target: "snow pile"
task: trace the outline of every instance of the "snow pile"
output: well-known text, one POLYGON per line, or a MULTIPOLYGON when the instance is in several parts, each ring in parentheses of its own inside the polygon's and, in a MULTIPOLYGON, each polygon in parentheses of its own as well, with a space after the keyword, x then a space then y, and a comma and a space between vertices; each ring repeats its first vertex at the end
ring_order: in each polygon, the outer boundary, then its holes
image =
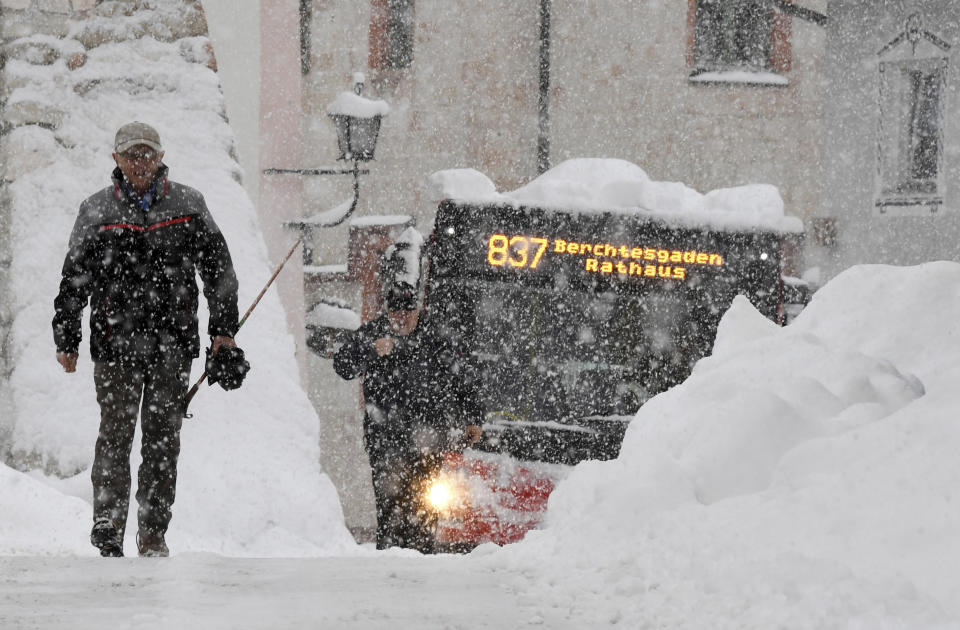
POLYGON ((771 72, 758 72, 741 70, 739 71, 720 71, 702 72, 692 75, 687 79, 692 83, 736 83, 754 85, 789 85, 789 79, 779 74, 771 72))
POLYGON ((423 236, 414 227, 408 227, 396 238, 395 242, 384 251, 383 260, 396 260, 393 278, 395 282, 402 282, 414 288, 419 288, 421 272, 421 250, 424 244, 423 236))
POLYGON ((776 187, 762 183, 715 190, 702 194, 682 183, 653 181, 638 165, 619 159, 575 158, 561 163, 514 192, 498 193, 493 183, 484 175, 472 169, 452 169, 433 173, 428 179, 428 187, 433 199, 450 199, 478 203, 504 203, 582 211, 602 211, 625 210, 640 213, 682 225, 701 226, 729 230, 761 228, 784 232, 803 232, 802 222, 798 218, 785 215, 783 202, 776 187))
POLYGON ((355 208, 354 199, 350 198, 332 208, 315 213, 304 219, 302 223, 325 227, 339 225, 355 208))
POLYGON ((430 201, 439 202, 445 199, 478 200, 483 201, 503 201, 502 197, 497 193, 495 184, 484 174, 474 169, 468 168, 464 169, 448 169, 432 173, 428 178, 426 186, 430 201))
POLYGON ((47 555, 71 554, 79 552, 85 537, 85 526, 91 519, 89 503, 75 497, 71 497, 30 476, 0 464, 0 512, 4 515, 0 522, 0 554, 47 555))
MULTIPOLYGON (((166 43, 148 37, 89 48, 85 65, 70 71, 62 59, 44 67, 11 58, 4 69, 14 103, 26 99, 62 112, 62 122, 53 130, 34 125, 14 129, 5 140, 26 148, 25 160, 5 167, 18 170, 9 190, 13 206, 11 292, 5 297, 14 316, 9 351, 14 368, 9 380, 13 413, 0 418, 0 429, 18 466, 55 472, 67 479, 37 475, 38 482, 0 465, 3 528, 0 532, 0 554, 72 552, 94 554, 85 539, 91 520, 89 471, 100 414, 94 395, 85 310, 83 343, 77 374, 65 374, 55 361, 50 324, 68 237, 81 200, 110 183, 112 141, 117 127, 136 118, 159 129, 172 179, 201 190, 230 247, 240 282, 241 314, 272 273, 254 209, 239 182, 239 167, 231 156, 234 136, 222 113, 223 100, 216 73, 184 54, 183 41, 166 43), (40 482, 58 489, 62 505, 57 504, 40 482), (82 510, 73 496, 87 503, 82 510)), ((175 551, 201 550, 240 555, 304 555, 335 552, 354 547, 344 525, 335 489, 319 467, 318 418, 300 386, 294 347, 278 297, 271 290, 237 336, 253 367, 243 388, 233 393, 203 386, 190 408, 195 417, 184 424, 177 499, 168 540, 175 551)), ((192 382, 199 377, 203 362, 195 361, 192 382)), ((201 332, 205 334, 207 312, 200 312, 201 332)), ((110 22, 98 17, 97 28, 110 22)))
POLYGON ((307 313, 305 323, 307 327, 323 327, 347 330, 355 330, 361 326, 361 317, 346 304, 336 304, 320 302, 307 313))
POLYGON ((960 467, 960 429, 955 416, 960 404, 960 264, 932 263, 913 268, 857 266, 830 282, 791 326, 781 329, 766 321, 741 297, 723 317, 714 354, 698 363, 689 380, 645 404, 629 427, 618 461, 584 463, 551 495, 547 530, 533 533, 518 547, 487 556, 484 561, 526 568, 548 584, 544 594, 553 606, 574 607, 578 598, 604 611, 602 619, 628 627, 735 628, 931 628, 960 618, 960 607, 954 595, 960 587, 960 515, 956 498, 960 467))

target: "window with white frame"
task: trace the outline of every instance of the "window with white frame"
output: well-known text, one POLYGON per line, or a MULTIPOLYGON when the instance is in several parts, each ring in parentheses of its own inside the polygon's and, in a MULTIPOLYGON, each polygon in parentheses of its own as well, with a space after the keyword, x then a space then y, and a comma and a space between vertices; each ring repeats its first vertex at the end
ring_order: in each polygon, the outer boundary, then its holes
POLYGON ((767 72, 772 70, 771 58, 774 23, 774 14, 768 3, 762 0, 697 0, 695 16, 694 51, 694 75, 706 72, 719 72, 735 70, 744 70, 752 72, 767 72))

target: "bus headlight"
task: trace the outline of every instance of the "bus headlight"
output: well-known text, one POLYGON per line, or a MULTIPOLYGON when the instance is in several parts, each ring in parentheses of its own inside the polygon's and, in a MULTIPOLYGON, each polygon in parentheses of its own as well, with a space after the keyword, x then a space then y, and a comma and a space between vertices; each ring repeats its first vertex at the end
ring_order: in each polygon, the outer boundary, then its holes
POLYGON ((461 484, 449 475, 441 474, 430 480, 425 491, 426 502, 429 508, 435 512, 442 514, 447 514, 464 502, 465 492, 461 484))

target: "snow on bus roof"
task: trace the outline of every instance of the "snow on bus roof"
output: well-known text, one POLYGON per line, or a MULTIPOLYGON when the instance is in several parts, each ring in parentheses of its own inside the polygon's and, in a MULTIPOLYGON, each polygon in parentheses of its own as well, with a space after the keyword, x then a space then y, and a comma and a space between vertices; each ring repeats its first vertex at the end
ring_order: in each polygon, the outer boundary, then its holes
POLYGON ((714 190, 704 194, 680 182, 662 182, 651 180, 642 168, 623 159, 576 158, 564 161, 517 190, 501 193, 486 175, 473 169, 451 169, 435 172, 429 178, 432 197, 436 201, 448 199, 473 203, 521 205, 586 212, 611 211, 645 215, 672 223, 726 230, 763 229, 785 232, 803 232, 802 220, 785 214, 783 201, 776 187, 768 184, 752 184, 714 190))

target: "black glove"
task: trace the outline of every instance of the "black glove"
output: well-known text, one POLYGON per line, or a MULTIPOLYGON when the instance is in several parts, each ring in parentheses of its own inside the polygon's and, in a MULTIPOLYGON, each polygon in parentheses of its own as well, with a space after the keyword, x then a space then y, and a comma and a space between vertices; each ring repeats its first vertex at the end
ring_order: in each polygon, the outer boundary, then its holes
POLYGON ((219 383, 222 388, 227 391, 239 388, 242 384, 247 373, 250 369, 250 364, 245 359, 243 350, 238 347, 220 347, 216 354, 212 354, 211 349, 206 348, 206 360, 205 367, 209 384, 219 383))

